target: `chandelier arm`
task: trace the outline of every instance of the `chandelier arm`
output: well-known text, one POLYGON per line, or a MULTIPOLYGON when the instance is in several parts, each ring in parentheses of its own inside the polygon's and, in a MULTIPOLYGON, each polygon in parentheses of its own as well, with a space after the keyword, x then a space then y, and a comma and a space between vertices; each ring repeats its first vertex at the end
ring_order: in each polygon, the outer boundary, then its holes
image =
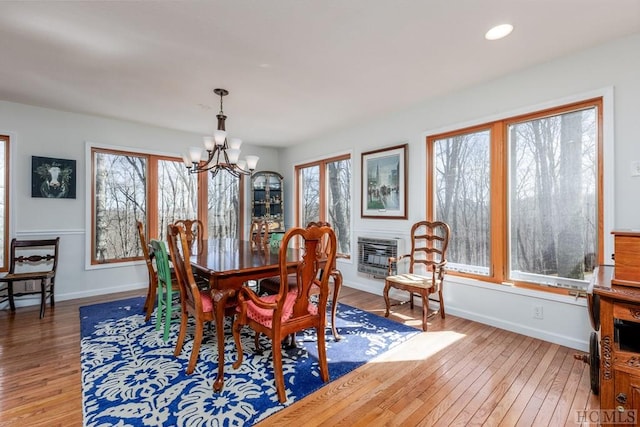
POLYGON ((206 162, 201 169, 203 169, 202 168, 206 170, 210 169, 210 165, 213 158, 215 154, 215 147, 214 150, 206 152, 208 153, 208 157, 206 162))
POLYGON ((223 150, 224 164, 225 165, 229 166, 232 164, 229 161, 227 151, 225 150, 223 150))
POLYGON ((218 168, 210 168, 210 172, 213 179, 217 174, 218 172, 218 168))
POLYGON ((224 152, 226 156, 226 152, 218 147, 216 147, 215 152, 215 166, 218 166, 219 168, 220 162, 220 154, 224 152))

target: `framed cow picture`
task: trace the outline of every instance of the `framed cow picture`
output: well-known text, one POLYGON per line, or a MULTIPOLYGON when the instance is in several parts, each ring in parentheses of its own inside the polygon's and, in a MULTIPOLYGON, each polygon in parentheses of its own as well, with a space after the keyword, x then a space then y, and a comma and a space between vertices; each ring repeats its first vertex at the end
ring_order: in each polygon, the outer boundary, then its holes
POLYGON ((39 198, 57 198, 76 199, 76 161, 72 160, 32 156, 32 181, 31 196, 39 198))

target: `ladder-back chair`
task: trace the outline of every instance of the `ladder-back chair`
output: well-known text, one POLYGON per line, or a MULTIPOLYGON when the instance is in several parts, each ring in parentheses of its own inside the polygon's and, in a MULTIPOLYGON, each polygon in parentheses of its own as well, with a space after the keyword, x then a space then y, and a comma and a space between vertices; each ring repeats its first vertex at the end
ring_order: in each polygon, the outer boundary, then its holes
POLYGON ((410 297, 409 301, 412 309, 414 304, 414 295, 420 295, 422 304, 422 329, 427 331, 427 318, 439 311, 442 318, 445 317, 444 301, 442 291, 446 262, 446 253, 450 236, 450 228, 446 223, 439 221, 434 222, 420 221, 413 225, 411 231, 411 253, 395 258, 389 258, 388 271, 389 275, 385 278, 384 297, 386 307, 385 318, 390 315, 390 306, 389 291, 391 287, 409 292, 410 297), (429 296, 434 293, 438 293, 439 310, 429 314, 428 312, 429 296), (406 273, 391 274, 395 266, 399 272, 403 264, 407 264, 406 273), (404 259, 406 263, 401 263, 404 259))

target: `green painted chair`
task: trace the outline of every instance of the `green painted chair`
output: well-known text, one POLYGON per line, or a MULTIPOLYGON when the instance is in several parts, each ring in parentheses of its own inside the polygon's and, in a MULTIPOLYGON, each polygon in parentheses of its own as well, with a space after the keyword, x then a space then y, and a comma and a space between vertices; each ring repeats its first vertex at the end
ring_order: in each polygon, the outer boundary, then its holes
MULTIPOLYGON (((167 251, 164 242, 157 240, 151 240, 151 247, 152 247, 156 264, 157 276, 157 299, 156 322, 156 330, 160 330, 161 326, 164 320, 164 327, 163 338, 165 342, 167 341, 172 321, 173 301, 174 294, 179 296, 173 291, 173 287, 169 262, 167 251)), ((177 318, 174 320, 178 321, 181 319, 177 318)))

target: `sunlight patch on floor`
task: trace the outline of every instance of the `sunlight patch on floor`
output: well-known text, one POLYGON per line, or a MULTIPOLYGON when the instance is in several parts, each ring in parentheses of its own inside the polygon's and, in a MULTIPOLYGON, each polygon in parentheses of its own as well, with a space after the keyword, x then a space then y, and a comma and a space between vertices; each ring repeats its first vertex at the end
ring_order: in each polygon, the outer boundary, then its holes
POLYGON ((411 316, 405 315, 398 313, 393 313, 392 311, 393 317, 394 317, 399 319, 403 321, 416 321, 420 323, 421 325, 421 319, 416 319, 415 316, 411 316))
POLYGON ((437 331, 435 332, 424 332, 417 335, 409 340, 394 348, 369 363, 405 361, 418 360, 424 360, 428 358, 452 344, 467 336, 453 331, 437 331))

